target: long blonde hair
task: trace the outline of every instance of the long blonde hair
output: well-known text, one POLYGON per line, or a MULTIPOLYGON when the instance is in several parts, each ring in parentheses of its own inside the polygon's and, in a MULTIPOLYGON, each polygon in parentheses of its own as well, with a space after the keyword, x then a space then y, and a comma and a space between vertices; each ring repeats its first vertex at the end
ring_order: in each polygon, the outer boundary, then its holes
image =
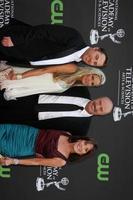
POLYGON ((104 84, 106 80, 106 76, 105 75, 100 69, 92 67, 86 65, 82 67, 79 66, 77 67, 77 71, 71 74, 59 74, 54 76, 55 81, 61 80, 64 81, 68 84, 75 86, 85 86, 81 83, 78 83, 77 85, 76 81, 77 79, 85 75, 90 74, 94 74, 98 76, 99 76, 100 80, 100 85, 103 85, 104 84))

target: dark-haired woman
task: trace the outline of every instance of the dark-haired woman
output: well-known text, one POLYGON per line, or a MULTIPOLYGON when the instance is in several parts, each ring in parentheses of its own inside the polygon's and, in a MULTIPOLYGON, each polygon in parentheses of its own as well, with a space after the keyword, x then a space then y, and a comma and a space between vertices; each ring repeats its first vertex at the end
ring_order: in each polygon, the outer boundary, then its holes
POLYGON ((65 165, 68 161, 72 161, 87 156, 96 149, 97 146, 93 139, 86 137, 74 137, 69 133, 64 131, 54 130, 47 130, 43 129, 41 130, 29 126, 12 124, 0 124, 0 153, 2 156, 0 159, 0 164, 8 166, 9 165, 30 165, 36 166, 40 165, 45 166, 60 167, 65 165))

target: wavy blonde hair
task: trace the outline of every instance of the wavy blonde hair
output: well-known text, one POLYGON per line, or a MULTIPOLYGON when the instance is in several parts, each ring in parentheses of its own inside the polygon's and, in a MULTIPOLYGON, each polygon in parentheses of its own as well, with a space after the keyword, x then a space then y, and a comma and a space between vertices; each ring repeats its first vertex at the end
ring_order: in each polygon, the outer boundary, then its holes
POLYGON ((82 67, 78 66, 77 71, 71 74, 59 74, 54 76, 55 80, 58 80, 56 81, 60 80, 64 81, 68 84, 75 86, 85 86, 81 83, 76 83, 76 80, 81 77, 88 74, 94 74, 98 76, 99 76, 100 80, 100 85, 103 85, 105 83, 106 79, 106 77, 104 73, 100 69, 92 67, 85 65, 82 67))

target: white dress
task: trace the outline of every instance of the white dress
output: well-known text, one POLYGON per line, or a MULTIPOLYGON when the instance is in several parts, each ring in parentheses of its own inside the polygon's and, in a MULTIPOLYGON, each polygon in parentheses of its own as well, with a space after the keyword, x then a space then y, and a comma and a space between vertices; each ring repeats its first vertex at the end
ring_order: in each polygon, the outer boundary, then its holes
MULTIPOLYGON (((16 99, 18 97, 22 97, 31 95, 35 94, 44 93, 61 93, 70 88, 70 85, 65 82, 61 80, 55 81, 52 73, 47 73, 42 75, 29 77, 24 79, 16 80, 10 80, 4 79, 6 80, 1 81, 1 89, 5 89, 4 96, 5 99, 8 100, 16 99)), ((13 67, 13 70, 18 73, 23 72, 28 70, 30 69, 24 68, 19 68, 13 67)))

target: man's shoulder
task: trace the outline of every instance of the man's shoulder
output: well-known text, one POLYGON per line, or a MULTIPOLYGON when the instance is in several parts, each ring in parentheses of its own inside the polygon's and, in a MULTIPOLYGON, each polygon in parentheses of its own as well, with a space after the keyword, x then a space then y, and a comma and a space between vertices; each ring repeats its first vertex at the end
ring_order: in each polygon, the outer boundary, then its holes
POLYGON ((83 86, 79 87, 75 87, 71 88, 64 92, 60 94, 57 95, 64 96, 68 96, 79 97, 84 98, 91 99, 90 96, 89 90, 85 87, 81 87, 83 86))
POLYGON ((32 124, 27 124, 30 125, 31 125, 38 128, 53 129, 53 128, 57 130, 62 130, 67 131, 73 134, 78 135, 76 134, 81 135, 86 135, 89 129, 91 121, 91 117, 64 117, 62 118, 56 118, 44 120, 36 121, 32 122, 32 124))

